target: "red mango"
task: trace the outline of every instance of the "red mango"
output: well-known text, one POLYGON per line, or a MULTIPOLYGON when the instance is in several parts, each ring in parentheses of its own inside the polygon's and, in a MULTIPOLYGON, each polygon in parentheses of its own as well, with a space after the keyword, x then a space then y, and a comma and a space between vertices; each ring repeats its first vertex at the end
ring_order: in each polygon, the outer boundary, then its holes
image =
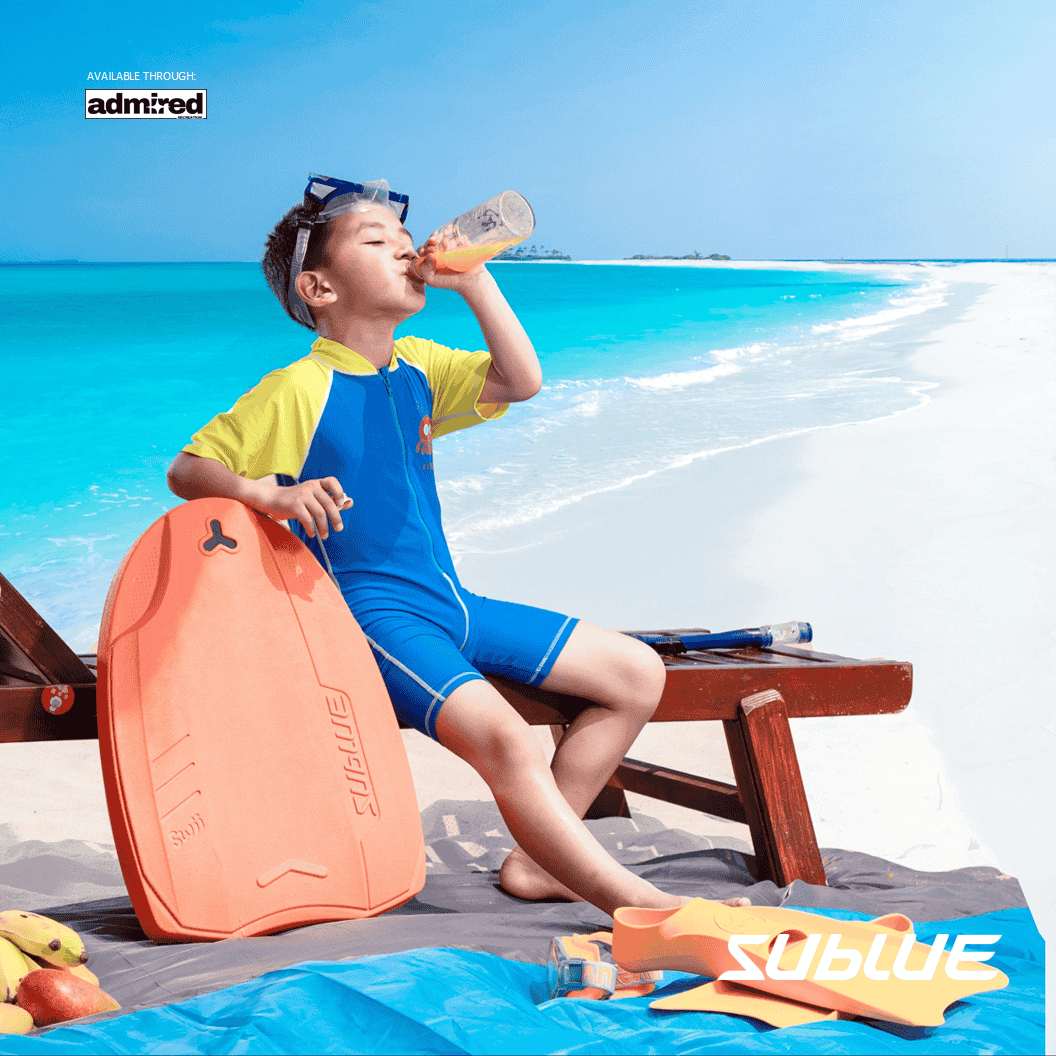
POLYGON ((17 994, 17 1005, 31 1015, 36 1026, 41 1027, 120 1008, 118 1002, 98 987, 72 973, 39 969, 26 975, 19 986, 17 994))

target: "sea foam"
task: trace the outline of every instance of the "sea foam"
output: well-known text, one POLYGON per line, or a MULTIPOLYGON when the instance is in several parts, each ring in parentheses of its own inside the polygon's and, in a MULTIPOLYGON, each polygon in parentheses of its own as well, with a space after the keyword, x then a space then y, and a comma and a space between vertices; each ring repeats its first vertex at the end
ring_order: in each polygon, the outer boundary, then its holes
MULTIPOLYGON (((921 379, 914 379, 888 332, 942 302, 943 286, 916 268, 859 269, 730 266, 723 268, 510 264, 495 273, 539 351, 547 384, 533 400, 512 406, 503 419, 437 439, 434 463, 452 553, 497 552, 530 544, 551 534, 550 515, 589 498, 738 448, 908 410, 927 396, 921 379)), ((2 428, 14 471, 0 482, 0 568, 76 648, 90 648, 111 575, 138 535, 178 500, 164 486, 165 467, 191 434, 269 371, 306 354, 304 332, 283 322, 252 264, 57 268, 45 275, 68 314, 42 321, 26 315, 17 267, 0 275, 0 298, 14 323, 0 348, 4 376, 49 388, 51 403, 21 403, 2 428), (141 290, 145 296, 127 302, 121 328, 98 306, 112 304, 118 288, 141 290), (29 370, 22 349, 22 332, 55 350, 29 370), (150 366, 149 375, 131 377, 123 369, 130 355, 150 366), (54 406, 69 408, 57 420, 54 406)), ((481 347, 479 327, 459 297, 430 290, 430 303, 405 329, 457 347, 481 347)))

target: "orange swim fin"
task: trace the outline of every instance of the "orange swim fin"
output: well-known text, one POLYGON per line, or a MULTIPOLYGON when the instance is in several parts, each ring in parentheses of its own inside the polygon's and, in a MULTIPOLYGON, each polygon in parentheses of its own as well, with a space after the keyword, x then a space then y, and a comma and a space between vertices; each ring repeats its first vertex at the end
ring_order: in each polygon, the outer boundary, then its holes
MULTIPOLYGON (((725 980, 801 1004, 861 1017, 920 1026, 941 1025, 946 1006, 971 994, 1003 988, 1009 982, 1004 973, 978 964, 967 978, 951 978, 947 972, 948 953, 914 941, 912 921, 898 913, 867 922, 841 921, 802 911, 767 907, 736 908, 697 898, 678 910, 617 909, 614 918, 613 956, 627 970, 675 969, 718 978, 726 972, 745 973, 725 980), (730 951, 732 935, 757 938, 738 942, 743 962, 730 951)), ((679 995, 685 1008, 693 1007, 689 992, 679 995)), ((715 996, 711 991, 702 999, 713 1003, 715 996)))
POLYGON ((767 994, 737 983, 717 980, 701 986, 652 1002, 649 1008, 664 1011, 709 1011, 751 1017, 778 1028, 840 1018, 836 1011, 804 1004, 767 994))

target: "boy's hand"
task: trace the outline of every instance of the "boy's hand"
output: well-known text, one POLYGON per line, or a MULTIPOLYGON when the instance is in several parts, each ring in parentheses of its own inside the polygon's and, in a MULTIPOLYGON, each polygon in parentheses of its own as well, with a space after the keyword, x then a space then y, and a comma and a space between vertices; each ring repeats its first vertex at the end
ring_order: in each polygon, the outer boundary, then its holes
POLYGON ((297 519, 309 537, 315 537, 317 531, 321 539, 327 539, 331 525, 335 531, 343 531, 343 524, 340 512, 353 506, 353 500, 345 496, 342 486, 333 476, 301 482, 287 487, 263 480, 256 482, 261 486, 252 504, 255 508, 277 520, 297 519))
POLYGON ((426 242, 417 249, 418 257, 414 265, 417 274, 431 287, 458 291, 476 284, 480 278, 490 275, 482 263, 464 273, 439 267, 434 254, 459 248, 463 243, 457 234, 445 234, 446 228, 432 234, 426 242))
POLYGON ((463 273, 437 268, 436 254, 462 248, 466 244, 452 222, 433 234, 417 251, 419 257, 410 265, 429 286, 454 290, 462 295, 479 322, 492 362, 478 400, 483 403, 510 403, 529 399, 541 390, 542 372, 534 348, 518 319, 503 296, 493 276, 482 263, 463 273))

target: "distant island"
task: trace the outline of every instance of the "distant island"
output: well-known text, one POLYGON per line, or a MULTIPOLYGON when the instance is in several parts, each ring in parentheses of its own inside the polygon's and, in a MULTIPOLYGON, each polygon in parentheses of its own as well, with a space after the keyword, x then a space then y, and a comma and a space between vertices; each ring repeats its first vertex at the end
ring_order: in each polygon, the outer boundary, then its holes
POLYGON ((88 263, 71 257, 70 259, 25 260, 16 260, 0 261, 0 266, 21 266, 32 265, 36 266, 75 265, 79 265, 88 263))
POLYGON ((544 247, 533 245, 527 248, 522 245, 505 251, 491 259, 498 261, 535 261, 539 260, 558 261, 570 261, 571 257, 555 249, 548 250, 544 247))
POLYGON ((629 260, 712 260, 727 261, 731 260, 730 256, 714 253, 707 256, 703 256, 696 251, 693 253, 680 256, 668 255, 661 256, 645 254, 637 254, 631 257, 623 258, 629 260))

